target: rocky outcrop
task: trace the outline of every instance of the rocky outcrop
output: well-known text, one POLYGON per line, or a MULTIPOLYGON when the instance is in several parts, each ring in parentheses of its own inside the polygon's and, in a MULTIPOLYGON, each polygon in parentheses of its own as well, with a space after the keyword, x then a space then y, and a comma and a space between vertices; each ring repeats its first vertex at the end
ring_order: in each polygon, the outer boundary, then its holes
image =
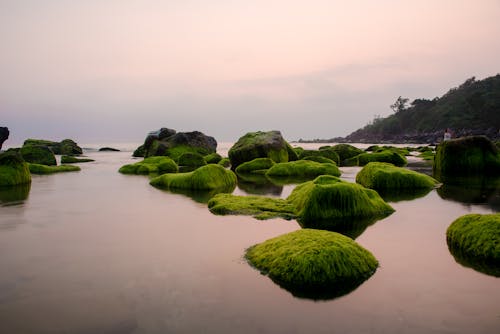
POLYGON ((103 151, 117 152, 121 151, 119 149, 108 147, 103 147, 98 150, 100 151, 102 152, 103 151))
POLYGON ((28 139, 24 142, 23 146, 35 145, 48 147, 54 154, 63 155, 79 155, 83 153, 82 148, 78 146, 76 142, 70 139, 65 139, 60 142, 56 142, 47 140, 39 139, 28 139))
POLYGON ((4 142, 8 139, 9 135, 9 131, 7 127, 0 127, 0 149, 1 149, 4 142))
POLYGON ((9 186, 13 186, 22 184, 26 184, 31 182, 31 175, 29 170, 28 165, 23 159, 19 153, 13 150, 8 151, 0 154, 0 187, 9 186))
POLYGON ((31 163, 45 165, 49 166, 53 166, 57 165, 56 159, 54 154, 51 149, 47 146, 41 145, 25 145, 20 149, 20 153, 25 161, 31 163))

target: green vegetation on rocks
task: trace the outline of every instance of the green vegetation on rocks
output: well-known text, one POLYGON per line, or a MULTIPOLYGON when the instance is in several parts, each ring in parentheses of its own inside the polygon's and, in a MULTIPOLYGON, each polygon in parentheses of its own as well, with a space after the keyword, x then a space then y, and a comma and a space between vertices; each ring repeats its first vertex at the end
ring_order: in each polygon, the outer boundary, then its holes
POLYGON ((24 142, 23 146, 45 146, 49 148, 54 154, 63 155, 79 155, 83 153, 82 148, 77 145, 77 143, 70 139, 65 139, 60 142, 56 142, 47 140, 39 139, 28 139, 24 142))
POLYGON ((438 183, 438 181, 427 175, 410 170, 387 163, 379 162, 370 162, 361 169, 356 176, 356 182, 367 188, 378 190, 397 189, 412 189, 425 188, 429 189, 435 187, 438 183))
POLYGON ((327 163, 336 164, 335 161, 332 160, 322 156, 307 156, 301 159, 302 160, 313 161, 321 163, 327 163))
POLYGON ((222 156, 217 153, 212 153, 210 154, 205 156, 204 158, 207 164, 215 164, 219 163, 222 159, 222 156))
POLYGON ((299 159, 303 159, 309 157, 315 156, 319 156, 327 158, 333 161, 338 165, 340 164, 340 159, 338 154, 331 147, 327 147, 319 150, 304 150, 300 153, 299 158, 299 159))
POLYGON ((230 162, 229 158, 222 158, 218 163, 218 165, 220 165, 224 167, 226 167, 226 168, 231 166, 231 162, 230 162))
POLYGON ((477 174, 496 175, 500 175, 500 155, 499 151, 493 143, 484 136, 471 136, 442 142, 437 148, 435 157, 433 170, 436 178, 440 179, 447 176, 470 175, 477 174))
POLYGON ((272 159, 268 158, 257 158, 250 161, 245 162, 241 164, 235 169, 236 173, 240 174, 247 173, 258 173, 263 174, 270 168, 275 165, 275 163, 272 159))
POLYGON ((235 174, 231 171, 219 165, 214 164, 210 164, 201 167, 192 172, 172 174, 166 174, 153 178, 150 182, 150 184, 157 188, 166 189, 176 188, 183 189, 192 189, 207 190, 229 188, 234 188, 236 185, 237 179, 235 174))
POLYGON ((371 153, 363 153, 356 156, 352 158, 345 160, 345 164, 350 166, 354 165, 363 166, 371 162, 385 162, 393 164, 393 165, 401 167, 406 165, 407 161, 405 157, 398 153, 390 150, 379 151, 381 152, 371 153))
POLYGON ((331 151, 332 150, 338 154, 340 161, 341 166, 343 161, 350 158, 351 158, 360 154, 364 152, 360 149, 348 144, 338 144, 331 147, 331 151))
POLYGON ((63 172, 67 172, 80 171, 80 167, 71 165, 50 166, 39 164, 29 163, 29 169, 32 174, 50 174, 63 172))
POLYGON ((65 164, 68 163, 78 163, 91 162, 95 161, 93 159, 85 158, 77 158, 73 156, 68 156, 64 155, 62 156, 61 157, 61 163, 65 164))
POLYGON ((313 161, 303 160, 296 161, 282 163, 278 163, 274 165, 267 171, 266 175, 276 177, 276 176, 283 177, 293 176, 294 177, 315 177, 321 175, 327 175, 340 176, 340 171, 335 164, 327 163, 321 163, 313 161))
POLYGON ((25 145, 20 149, 20 153, 25 161, 30 163, 41 164, 45 165, 52 166, 57 164, 55 156, 51 149, 49 147, 40 145, 25 145))
POLYGON ((461 263, 488 274, 500 277, 500 213, 483 215, 479 214, 469 214, 458 218, 449 226, 446 232, 448 247, 459 263, 461 263))
POLYGON ((198 153, 190 152, 186 152, 182 154, 181 154, 178 159, 178 165, 181 166, 198 167, 206 165, 207 163, 202 155, 198 153))
POLYGON ((171 158, 163 156, 156 156, 154 157, 149 157, 139 162, 133 164, 129 164, 122 166, 119 170, 120 173, 125 174, 152 174, 159 173, 157 174, 168 173, 178 173, 178 166, 171 158))
POLYGON ((331 299, 345 294, 353 290, 374 273, 378 266, 378 261, 371 253, 349 238, 337 233, 319 230, 302 229, 266 241, 251 247, 246 251, 246 258, 250 264, 268 276, 275 282, 295 295, 301 297, 315 299, 331 299))
POLYGON ((0 154, 0 187, 10 186, 14 186, 29 183, 31 182, 31 176, 28 165, 23 159, 21 155, 14 151, 8 151, 0 154))

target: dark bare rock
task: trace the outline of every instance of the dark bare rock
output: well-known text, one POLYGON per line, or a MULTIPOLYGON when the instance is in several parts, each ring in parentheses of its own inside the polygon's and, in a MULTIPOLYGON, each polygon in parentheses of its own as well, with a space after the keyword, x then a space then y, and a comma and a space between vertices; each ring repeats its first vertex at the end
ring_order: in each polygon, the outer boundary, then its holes
POLYGON ((1 149, 4 142, 8 139, 9 135, 9 131, 7 127, 0 127, 0 149, 1 149))

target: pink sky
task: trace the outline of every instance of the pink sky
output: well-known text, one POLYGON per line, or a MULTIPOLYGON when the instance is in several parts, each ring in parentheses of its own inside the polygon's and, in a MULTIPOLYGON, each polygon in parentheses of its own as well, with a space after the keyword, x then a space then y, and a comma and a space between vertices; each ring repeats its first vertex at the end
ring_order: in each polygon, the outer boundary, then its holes
POLYGON ((376 115, 389 115, 389 106, 400 95, 412 98, 433 98, 473 76, 481 78, 497 74, 500 68, 500 1, 487 1, 195 1, 125 0, 115 1, 13 0, 0 2, 0 112, 2 125, 11 128, 12 140, 21 141, 28 137, 73 137, 82 141, 103 140, 142 140, 146 132, 164 126, 183 131, 200 130, 221 140, 234 140, 248 131, 278 129, 290 140, 301 138, 327 138, 346 135, 369 122, 376 115))

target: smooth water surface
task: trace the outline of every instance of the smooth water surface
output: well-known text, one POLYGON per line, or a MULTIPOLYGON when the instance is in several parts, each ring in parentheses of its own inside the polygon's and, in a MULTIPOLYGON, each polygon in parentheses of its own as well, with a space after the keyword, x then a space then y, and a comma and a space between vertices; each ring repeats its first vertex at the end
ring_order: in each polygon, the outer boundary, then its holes
MULTIPOLYGON (((148 177, 120 175, 117 171, 121 165, 132 162, 131 152, 106 152, 86 151, 97 162, 80 164, 81 172, 34 177, 27 198, 2 202, 0 209, 0 333, 362 333, 498 333, 500 328, 500 279, 463 266, 455 261, 446 244, 445 231, 453 220, 466 213, 491 213, 499 209, 488 200, 471 203, 457 201, 454 197, 441 196, 436 189, 418 198, 389 203, 397 210, 394 214, 367 227, 356 241, 373 253, 381 264, 376 273, 353 292, 337 299, 322 301, 297 298, 248 265, 243 258, 245 249, 254 244, 300 228, 297 222, 278 219, 262 221, 243 216, 215 216, 210 213, 205 204, 186 196, 156 189, 148 185, 148 177)), ((286 197, 294 187, 287 185, 260 192, 268 195, 286 197)), ((342 168, 344 178, 352 181, 359 168, 342 168)), ((234 191, 240 194, 249 193, 244 187, 234 191)), ((498 191, 491 196, 498 198, 498 191)))

